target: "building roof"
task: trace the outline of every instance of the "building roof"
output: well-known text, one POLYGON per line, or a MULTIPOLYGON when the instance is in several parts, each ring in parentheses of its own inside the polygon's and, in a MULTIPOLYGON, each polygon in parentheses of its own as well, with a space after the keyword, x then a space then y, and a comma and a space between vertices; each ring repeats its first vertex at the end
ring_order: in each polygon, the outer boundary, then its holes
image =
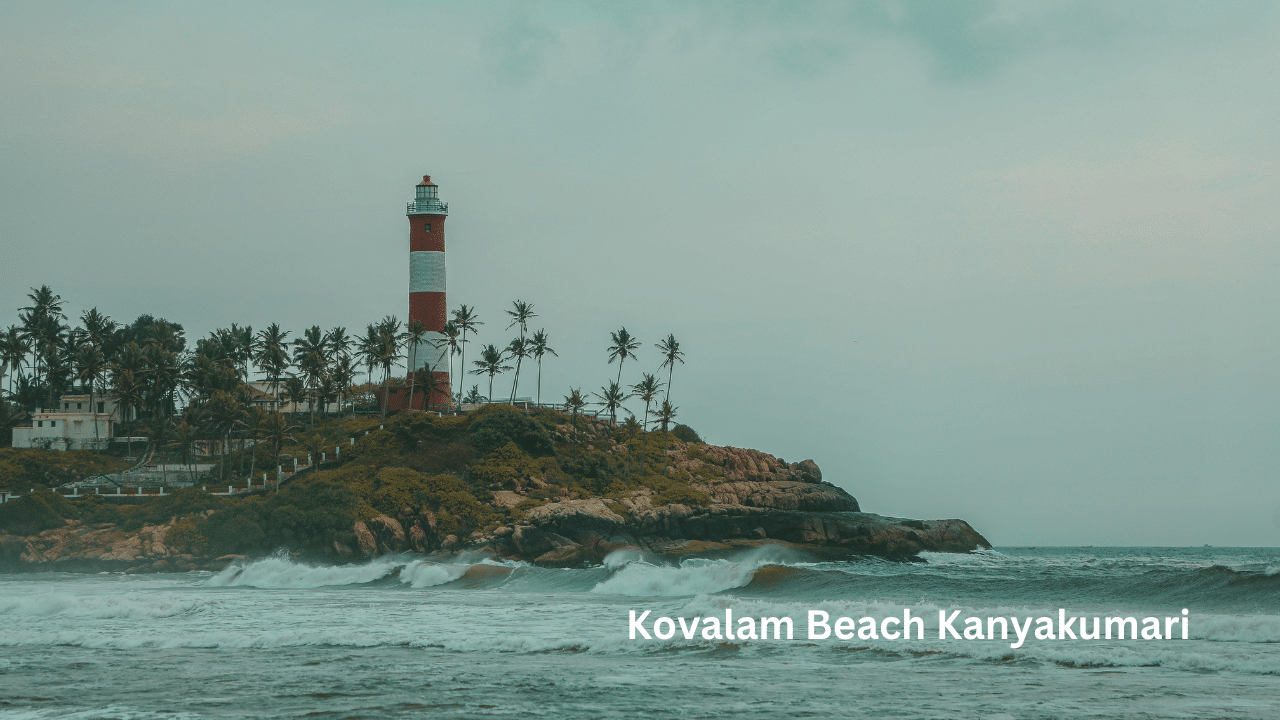
POLYGON ((428 175, 424 175, 422 182, 419 183, 418 186, 436 186, 436 184, 431 181, 431 177, 428 175))

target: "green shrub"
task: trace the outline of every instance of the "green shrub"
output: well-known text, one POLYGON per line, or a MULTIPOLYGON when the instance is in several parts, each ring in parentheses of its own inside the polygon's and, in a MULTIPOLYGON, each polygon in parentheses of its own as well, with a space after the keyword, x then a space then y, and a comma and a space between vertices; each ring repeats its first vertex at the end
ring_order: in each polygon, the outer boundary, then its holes
POLYGON ((703 443, 698 434, 693 429, 686 425, 678 424, 672 429, 672 433, 677 439, 687 443, 703 443))
POLYGON ((468 476, 477 487, 514 489, 519 481, 535 473, 539 468, 530 457, 513 442, 507 443, 490 454, 480 463, 470 468, 468 476))
POLYGON ((65 524, 63 519, 77 517, 78 513, 68 500, 45 488, 38 488, 36 492, 23 495, 0 506, 0 529, 16 535, 34 535, 47 530, 61 527, 65 524))
POLYGON ((520 410, 509 406, 489 405, 473 413, 468 434, 469 443, 480 453, 490 453, 512 442, 531 457, 541 457, 554 454, 555 450, 549 434, 543 425, 520 410))

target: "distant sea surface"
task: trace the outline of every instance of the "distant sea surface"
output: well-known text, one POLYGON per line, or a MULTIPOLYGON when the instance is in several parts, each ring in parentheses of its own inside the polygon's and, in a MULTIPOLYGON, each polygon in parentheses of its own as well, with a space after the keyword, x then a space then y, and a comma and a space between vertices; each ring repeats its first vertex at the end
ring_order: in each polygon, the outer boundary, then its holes
POLYGON ((382 558, 364 565, 315 566, 279 557, 247 562, 216 574, 128 575, 0 574, 0 718, 609 718, 616 717, 719 718, 863 717, 890 718, 1280 718, 1280 548, 1004 548, 970 555, 926 554, 927 563, 855 562, 813 563, 782 549, 765 549, 724 560, 691 560, 671 567, 620 554, 594 569, 549 569, 484 561, 437 565, 412 558, 382 558), (938 609, 961 610, 960 617, 1088 615, 1173 616, 1190 609, 1189 640, 1029 640, 1018 650, 1001 640, 937 640, 938 609), (628 610, 652 610, 651 617, 719 616, 731 607, 736 617, 791 616, 795 640, 628 640, 628 610), (826 610, 832 617, 901 616, 904 606, 926 619, 926 640, 807 640, 807 610, 826 610))

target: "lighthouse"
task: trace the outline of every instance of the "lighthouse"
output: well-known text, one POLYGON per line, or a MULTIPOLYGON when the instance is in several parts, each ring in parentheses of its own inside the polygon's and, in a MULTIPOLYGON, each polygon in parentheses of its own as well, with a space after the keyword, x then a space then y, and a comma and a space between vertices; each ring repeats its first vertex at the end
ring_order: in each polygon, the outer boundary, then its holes
MULTIPOLYGON (((428 331, 423 341, 407 349, 411 373, 428 366, 444 388, 449 388, 448 348, 443 345, 446 311, 445 222, 449 207, 438 198, 438 187, 428 174, 417 184, 415 198, 406 206, 409 225, 409 320, 421 322, 428 331)), ((431 405, 438 406, 449 402, 449 391, 444 391, 430 398, 431 405)), ((424 408, 428 400, 420 393, 416 393, 412 404, 417 408, 424 408)), ((402 407, 408 400, 406 395, 400 402, 402 407)))

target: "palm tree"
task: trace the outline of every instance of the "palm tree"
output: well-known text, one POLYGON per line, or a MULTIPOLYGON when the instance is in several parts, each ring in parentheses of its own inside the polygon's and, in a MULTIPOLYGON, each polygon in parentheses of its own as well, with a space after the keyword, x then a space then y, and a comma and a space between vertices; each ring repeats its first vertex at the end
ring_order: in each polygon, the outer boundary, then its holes
MULTIPOLYGON (((417 375, 416 368, 418 349, 428 332, 424 324, 418 320, 410 320, 405 335, 409 350, 410 389, 408 409, 412 410, 417 375)), ((430 402, 429 396, 426 403, 430 402)))
POLYGON ((639 347, 640 342, 631 336, 624 326, 619 331, 611 333, 611 344, 608 349, 610 365, 616 358, 619 362, 619 368, 616 383, 620 385, 620 380, 623 364, 628 357, 637 359, 633 351, 639 347))
POLYGON ((223 391, 216 391, 212 396, 206 406, 214 428, 223 436, 222 454, 224 458, 220 470, 220 479, 225 480, 225 457, 228 453, 230 436, 232 430, 245 414, 245 408, 236 396, 229 392, 223 391))
POLYGON ((279 466, 279 457, 283 445, 286 441, 296 442, 295 438, 291 435, 292 431, 297 430, 298 426, 290 424, 284 413, 277 412, 269 415, 263 422, 261 429, 261 438, 272 444, 274 461, 279 466))
POLYGON ((185 418, 175 426, 169 443, 169 447, 177 449, 183 462, 187 467, 193 483, 195 482, 194 471, 192 467, 192 449, 198 437, 198 432, 196 427, 185 418))
POLYGON ((587 404, 582 395, 580 389, 571 388, 571 393, 564 398, 565 406, 571 413, 574 431, 574 438, 575 444, 578 440, 578 424, 577 419, 583 408, 587 404))
MULTIPOLYGON (((464 304, 454 311, 452 322, 461 333, 460 348, 460 362, 465 377, 465 348, 468 341, 467 337, 468 333, 476 333, 478 325, 483 324, 475 313, 473 308, 464 304)), ((462 380, 459 379, 459 395, 462 391, 462 380)))
MULTIPOLYGON (((145 392, 145 386, 133 370, 127 367, 117 365, 112 367, 111 389, 116 401, 115 410, 121 411, 121 421, 126 423, 127 441, 127 454, 132 458, 132 420, 136 419, 139 409, 143 407, 146 399, 145 392)), ((131 343, 136 349, 136 344, 131 343)))
POLYGON ((340 435, 345 436, 345 413, 343 409, 344 401, 350 391, 355 379, 357 372, 354 359, 349 355, 341 355, 334 364, 330 374, 333 387, 338 396, 338 409, 340 420, 340 435))
POLYGON ((10 386, 9 395, 13 397, 13 388, 14 374, 20 373, 26 362, 26 356, 31 350, 30 342, 19 327, 11 325, 0 338, 0 368, 7 368, 10 375, 10 386))
POLYGON ((447 386, 438 379, 432 366, 428 364, 414 373, 416 377, 416 381, 422 385, 424 396, 424 410, 429 410, 431 405, 431 399, 437 395, 448 395, 452 387, 447 386))
POLYGON ((478 385, 473 385, 472 389, 463 400, 464 403, 469 404, 480 404, 487 402, 487 398, 479 394, 478 389, 478 385))
POLYGON ((663 361, 659 368, 659 370, 665 367, 669 372, 669 376, 666 386, 666 395, 665 399, 669 401, 669 396, 674 365, 677 363, 684 364, 684 355, 680 348, 680 344, 675 338, 673 334, 669 334, 667 338, 661 341, 655 345, 662 355, 663 361))
POLYGON ((389 380, 392 368, 403 355, 403 348, 406 335, 401 330, 403 324, 394 316, 386 316, 377 328, 377 359, 384 372, 382 414, 385 419, 387 408, 389 404, 389 380))
MULTIPOLYGON (((439 342, 439 346, 444 348, 449 358, 449 370, 450 382, 449 395, 452 403, 455 396, 452 389, 452 381, 454 376, 453 361, 453 356, 459 354, 460 350, 459 338, 462 332, 454 321, 447 321, 444 327, 443 337, 439 342)), ((461 402, 462 383, 460 379, 457 401, 461 402)))
POLYGON ((647 462, 647 420, 651 403, 663 385, 653 374, 643 373, 641 382, 632 386, 632 395, 641 399, 645 402, 645 411, 644 420, 641 428, 643 437, 641 460, 642 464, 642 471, 647 462))
POLYGON ((502 364, 506 359, 503 352, 490 343, 481 349, 481 359, 473 362, 476 367, 470 374, 481 375, 487 374, 489 378, 489 394, 487 400, 491 402, 493 381, 496 374, 513 369, 502 364))
POLYGON ((107 367, 106 360, 101 350, 97 347, 89 345, 82 348, 76 356, 76 377, 84 385, 88 387, 90 399, 90 411, 93 416, 93 420, 95 435, 95 451, 97 451, 100 439, 95 401, 95 388, 104 379, 107 367))
POLYGON ((101 313, 95 307, 81 314, 81 324, 87 340, 90 345, 104 351, 108 342, 114 335, 118 327, 117 323, 101 313))
POLYGON ((513 302, 513 309, 505 312, 513 319, 507 329, 518 326, 520 331, 518 344, 514 341, 509 345, 508 350, 510 356, 516 358, 517 362, 511 398, 512 404, 514 402, 523 358, 528 356, 526 344, 527 321, 538 316, 533 311, 533 304, 518 300, 513 302))
POLYGON ((548 339, 545 329, 539 329, 533 336, 530 342, 531 348, 531 354, 537 361, 538 366, 537 385, 537 403, 540 407, 540 392, 542 361, 545 355, 559 356, 557 352, 548 345, 548 339))
POLYGON ((289 355, 287 349, 287 338, 290 333, 284 330, 275 322, 257 334, 257 355, 255 359, 260 370, 265 373, 273 385, 273 394, 278 405, 280 392, 280 380, 284 373, 290 366, 289 355))
POLYGON ((313 395, 310 402, 311 423, 314 427, 315 409, 314 396, 319 387, 321 380, 327 371, 327 345, 320 327, 316 325, 304 331, 303 336, 293 340, 293 360, 305 378, 307 386, 313 395))
POLYGON ((293 406, 294 412, 296 415, 298 404, 306 399, 308 394, 304 380, 300 377, 296 375, 290 375, 285 380, 285 387, 283 397, 287 397, 293 406))
POLYGON ((625 394, 618 382, 612 382, 607 387, 602 387, 600 393, 593 393, 599 400, 599 404, 610 413, 611 421, 611 425, 616 427, 616 412, 630 395, 625 394))
POLYGON ((523 336, 512 340, 506 349, 507 357, 516 359, 517 363, 513 380, 513 386, 510 398, 510 402, 514 405, 518 384, 520 368, 522 358, 530 356, 530 345, 523 336))
POLYGON ((376 324, 369 324, 366 329, 366 335, 356 341, 357 355, 366 364, 367 374, 367 383, 372 385, 372 373, 378 362, 378 347, 380 342, 378 328, 376 324))
POLYGON ((657 420, 661 423, 661 427, 664 434, 664 445, 663 449, 664 459, 664 470, 663 475, 666 476, 668 465, 667 447, 669 440, 668 425, 676 418, 678 408, 672 406, 668 400, 664 400, 662 405, 656 413, 657 420))
MULTIPOLYGON (((261 438, 271 413, 255 406, 250 408, 244 416, 236 421, 238 425, 244 428, 248 439, 257 440, 261 438)), ((251 461, 249 475, 250 485, 256 470, 256 450, 250 453, 251 461)))
POLYGON ((170 419, 155 413, 142 432, 148 437, 151 446, 154 450, 154 457, 157 463, 161 465, 163 482, 167 485, 167 469, 160 456, 163 447, 167 445, 172 434, 172 427, 170 419))
POLYGON ((632 390, 631 396, 641 398, 645 403, 645 412, 642 430, 647 432, 647 419, 649 412, 650 405, 664 384, 656 379, 653 374, 643 373, 641 382, 631 386, 632 390))

